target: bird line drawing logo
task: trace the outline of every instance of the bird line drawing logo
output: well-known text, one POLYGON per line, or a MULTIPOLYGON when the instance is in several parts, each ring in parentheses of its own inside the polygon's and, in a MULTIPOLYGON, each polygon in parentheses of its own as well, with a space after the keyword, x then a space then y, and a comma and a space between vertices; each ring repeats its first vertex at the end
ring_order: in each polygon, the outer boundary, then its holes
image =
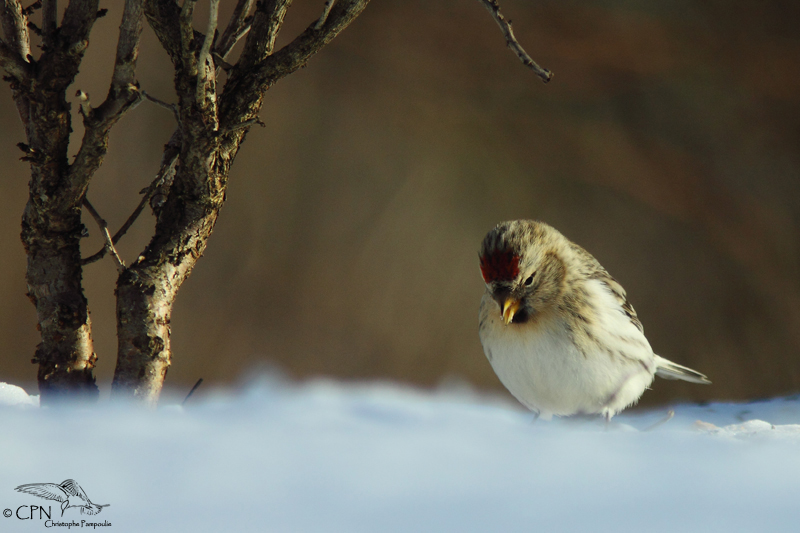
POLYGON ((33 495, 44 499, 56 501, 61 503, 61 515, 63 518, 64 512, 67 508, 74 507, 80 508, 82 514, 94 515, 100 513, 103 507, 109 506, 110 504, 99 505, 92 502, 81 487, 75 480, 67 479, 60 484, 48 483, 37 483, 21 485, 15 488, 16 491, 33 495))

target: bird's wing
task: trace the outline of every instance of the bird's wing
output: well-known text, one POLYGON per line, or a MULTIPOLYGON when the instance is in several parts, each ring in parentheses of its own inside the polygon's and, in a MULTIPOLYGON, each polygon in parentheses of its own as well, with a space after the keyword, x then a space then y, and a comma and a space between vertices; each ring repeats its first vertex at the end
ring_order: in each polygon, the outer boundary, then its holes
POLYGON ((51 483, 36 483, 34 484, 27 484, 16 487, 15 491, 31 494, 45 499, 63 502, 67 500, 67 496, 61 486, 51 483))
POLYGON ((571 243, 573 252, 581 258, 581 275, 588 280, 597 280, 601 282, 606 290, 613 296, 619 306, 620 311, 625 314, 633 325, 643 334, 643 327, 633 307, 627 299, 626 291, 618 281, 612 277, 600 263, 587 251, 577 244, 571 243))
POLYGON ((618 301, 624 313, 638 330, 643 333, 643 326, 635 310, 632 305, 628 300, 624 289, 614 278, 609 275, 605 283, 618 301))
POLYGON ((643 326, 635 310, 628 300, 625 290, 617 280, 612 277, 603 267, 597 264, 598 269, 593 272, 589 279, 597 279, 608 291, 613 297, 618 305, 620 310, 641 333, 643 333, 643 326))
POLYGON ((59 486, 62 490, 68 494, 73 496, 77 496, 84 501, 88 501, 88 498, 86 494, 77 482, 71 479, 66 479, 68 480, 63 481, 59 486))

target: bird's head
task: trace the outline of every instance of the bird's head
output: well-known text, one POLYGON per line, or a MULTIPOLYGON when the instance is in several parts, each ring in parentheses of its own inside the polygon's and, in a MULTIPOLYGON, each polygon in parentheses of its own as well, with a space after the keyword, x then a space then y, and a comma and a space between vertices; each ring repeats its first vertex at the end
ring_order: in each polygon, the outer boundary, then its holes
POLYGON ((482 243, 480 254, 480 269, 490 295, 496 301, 505 324, 520 324, 545 311, 553 304, 561 292, 565 275, 565 267, 558 252, 565 238, 553 228, 541 222, 529 220, 518 220, 501 223, 488 233, 482 243))

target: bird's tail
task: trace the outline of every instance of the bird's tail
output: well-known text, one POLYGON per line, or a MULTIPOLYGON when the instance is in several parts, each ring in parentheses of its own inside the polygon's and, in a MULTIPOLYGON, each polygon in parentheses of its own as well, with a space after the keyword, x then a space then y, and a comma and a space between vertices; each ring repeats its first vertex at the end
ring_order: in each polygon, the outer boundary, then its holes
POLYGON ((711 384, 711 381, 703 374, 684 366, 678 364, 656 355, 655 359, 656 363, 656 375, 664 379, 681 380, 701 384, 711 384))

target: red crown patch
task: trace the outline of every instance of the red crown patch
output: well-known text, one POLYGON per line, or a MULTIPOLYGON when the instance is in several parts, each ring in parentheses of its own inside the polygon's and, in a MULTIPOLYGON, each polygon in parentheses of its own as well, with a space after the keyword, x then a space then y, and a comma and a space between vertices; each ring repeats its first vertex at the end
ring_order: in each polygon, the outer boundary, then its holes
POLYGON ((480 266, 483 278, 486 283, 494 281, 510 281, 515 279, 519 273, 519 256, 510 251, 499 251, 480 257, 480 266))

